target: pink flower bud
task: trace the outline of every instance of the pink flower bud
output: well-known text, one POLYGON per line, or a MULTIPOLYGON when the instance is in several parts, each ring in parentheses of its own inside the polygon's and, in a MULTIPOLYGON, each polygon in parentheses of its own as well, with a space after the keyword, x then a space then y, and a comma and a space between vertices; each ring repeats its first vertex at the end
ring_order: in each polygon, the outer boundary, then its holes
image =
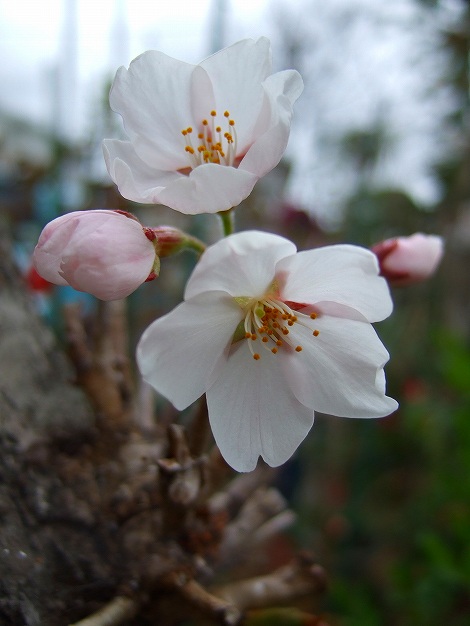
POLYGON ((38 273, 49 282, 59 285, 69 285, 78 290, 88 292, 103 300, 113 300, 126 297, 147 279, 151 273, 158 274, 159 261, 153 244, 146 236, 142 226, 135 218, 131 219, 124 214, 109 210, 90 210, 73 212, 55 219, 43 229, 33 255, 33 263, 38 273))
POLYGON ((443 240, 439 236, 417 233, 408 237, 401 237, 389 239, 374 245, 371 249, 377 256, 382 274, 392 286, 402 286, 426 280, 435 272, 443 254, 443 240))
POLYGON ((146 235, 150 240, 154 239, 156 247, 159 257, 166 257, 176 254, 182 250, 188 241, 188 235, 177 228, 170 226, 160 226, 152 228, 145 228, 146 235))

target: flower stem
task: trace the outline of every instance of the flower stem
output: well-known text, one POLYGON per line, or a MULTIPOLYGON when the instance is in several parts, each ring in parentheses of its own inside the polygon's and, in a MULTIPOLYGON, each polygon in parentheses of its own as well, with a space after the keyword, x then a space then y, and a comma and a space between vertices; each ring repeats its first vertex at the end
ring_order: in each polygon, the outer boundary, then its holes
POLYGON ((206 247, 206 246, 202 241, 195 237, 191 236, 188 235, 186 240, 185 243, 185 249, 189 249, 194 251, 200 255, 201 254, 205 251, 206 247))
POLYGON ((218 213, 222 221, 223 230, 224 236, 228 236, 234 232, 234 213, 232 208, 228 210, 224 211, 218 213))

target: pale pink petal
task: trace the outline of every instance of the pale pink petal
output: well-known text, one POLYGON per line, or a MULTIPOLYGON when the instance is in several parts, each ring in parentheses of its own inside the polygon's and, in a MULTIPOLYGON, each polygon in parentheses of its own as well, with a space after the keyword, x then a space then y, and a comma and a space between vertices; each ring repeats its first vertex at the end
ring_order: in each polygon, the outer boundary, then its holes
POLYGON ((325 301, 335 302, 355 309, 371 322, 379 321, 389 316, 393 306, 386 281, 378 275, 378 266, 376 256, 367 250, 353 245, 335 245, 301 252, 294 256, 279 261, 276 267, 276 273, 282 286, 281 295, 283 300, 307 304, 313 304, 325 301))
POLYGON ((185 143, 180 131, 194 124, 191 106, 192 76, 195 66, 175 59, 156 51, 147 51, 132 61, 128 70, 122 66, 117 73, 110 94, 110 103, 113 110, 121 114, 126 131, 139 157, 156 169, 167 170, 183 168, 188 164, 184 149, 185 143))
POLYGON ((63 286, 68 284, 60 273, 60 267, 64 249, 69 243, 78 225, 76 217, 78 212, 73 212, 62 216, 48 223, 41 233, 33 254, 33 264, 38 274, 48 281, 54 284, 63 286))
POLYGON ((86 240, 80 245, 78 241, 74 249, 64 253, 61 269, 62 275, 66 278, 69 285, 80 291, 85 291, 105 301, 125 298, 133 292, 146 280, 150 273, 155 259, 155 250, 152 243, 146 238, 140 225, 136 222, 129 220, 135 224, 137 230, 120 233, 111 225, 104 231, 98 229, 88 235, 86 240))
POLYGON ((293 345, 299 345, 303 348, 301 352, 282 348, 277 356, 282 356, 284 372, 294 393, 300 402, 317 411, 339 416, 365 418, 387 416, 397 408, 397 401, 385 396, 385 383, 383 367, 390 357, 369 323, 356 320, 340 319, 321 315, 309 324, 310 328, 294 324, 291 330, 290 337, 293 345), (312 329, 320 330, 317 337, 312 336, 312 329))
POLYGON ((259 455, 271 466, 279 466, 290 458, 309 431, 313 423, 313 411, 305 407, 295 398, 286 381, 281 368, 281 360, 269 352, 263 351, 259 362, 253 359, 247 345, 243 342, 233 348, 227 363, 221 371, 214 384, 206 393, 211 427, 217 444, 225 460, 236 470, 246 472, 255 469, 259 455))
POLYGON ((258 179, 256 175, 249 172, 231 167, 226 167, 216 164, 210 163, 199 166, 190 172, 190 176, 181 176, 169 184, 158 193, 158 201, 185 214, 216 213, 236 206, 249 195, 258 179))
POLYGON ((262 83, 272 71, 272 60, 269 40, 263 37, 256 41, 248 39, 241 41, 218 52, 201 62, 200 66, 205 69, 211 80, 214 91, 217 112, 222 113, 227 109, 230 113, 230 117, 235 121, 238 137, 239 152, 243 153, 253 141, 253 131, 260 111, 263 104, 264 94, 262 83))
POLYGON ((210 292, 182 303, 171 312, 151 324, 144 333, 137 348, 137 359, 140 370, 145 380, 170 401, 181 411, 202 395, 213 382, 226 358, 234 332, 242 316, 241 309, 226 293, 210 292))
POLYGON ((255 297, 263 295, 274 279, 274 268, 277 261, 289 255, 294 255, 296 251, 295 245, 287 239, 274 234, 257 231, 244 231, 220 240, 205 251, 195 268, 186 286, 185 297, 189 298, 209 290, 218 290, 225 291, 234 297, 255 297))
MULTIPOLYGON (((126 227, 133 228, 127 225, 127 218, 110 210, 94 210, 92 211, 74 211, 58 217, 47 224, 42 231, 33 254, 33 262, 38 273, 48 281, 58 285, 65 285, 69 283, 62 277, 61 268, 65 251, 75 249, 77 241, 81 241, 100 227, 125 220, 126 227)), ((135 223, 134 227, 139 225, 135 223)), ((142 229, 139 227, 142 235, 142 229)))
POLYGON ((149 203, 158 203, 159 193, 168 185, 180 179, 186 179, 184 175, 174 171, 162 171, 148 165, 137 155, 131 142, 109 139, 103 141, 103 152, 107 168, 111 178, 117 185, 122 196, 134 202, 149 203))
MULTIPOLYGON (((443 254, 443 241, 441 237, 434 235, 425 235, 420 232, 408 237, 401 237, 383 242, 382 246, 389 244, 395 244, 388 254, 384 256, 380 263, 382 273, 393 286, 401 286, 423 281, 430 277, 436 271, 443 254)), ((377 254, 379 245, 373 247, 373 252, 377 254)))

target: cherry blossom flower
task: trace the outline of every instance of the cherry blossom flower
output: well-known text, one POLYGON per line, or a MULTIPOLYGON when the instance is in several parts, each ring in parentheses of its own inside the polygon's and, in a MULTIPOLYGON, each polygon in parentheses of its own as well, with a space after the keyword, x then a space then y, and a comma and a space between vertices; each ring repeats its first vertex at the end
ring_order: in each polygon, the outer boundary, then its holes
POLYGON ((179 61, 157 51, 147 51, 135 59, 126 70, 123 66, 118 70, 110 94, 111 108, 122 116, 129 141, 106 139, 103 144, 105 160, 110 175, 125 198, 142 203, 160 203, 186 214, 213 213, 230 209, 238 204, 250 194, 257 180, 278 164, 288 141, 293 104, 303 89, 302 79, 296 70, 288 70, 272 74, 270 43, 265 37, 255 40, 244 40, 220 51, 196 65, 179 61))
POLYGON ((295 253, 296 245, 279 236, 255 231, 247 231, 224 238, 206 250, 186 286, 184 302, 171 312, 152 323, 142 336, 137 351, 138 364, 145 380, 181 410, 206 393, 210 422, 216 442, 227 462, 238 471, 252 471, 260 455, 270 466, 278 466, 290 457, 305 437, 313 424, 314 410, 338 416, 368 418, 388 415, 396 409, 398 403, 385 395, 384 365, 389 356, 370 324, 391 314, 392 304, 386 280, 378 276, 377 258, 370 251, 352 245, 338 245, 295 253))
POLYGON ((436 271, 443 254, 443 241, 441 237, 434 235, 426 235, 419 232, 411 236, 394 238, 386 240, 374 245, 372 250, 378 257, 381 273, 392 286, 403 286, 423 281, 429 278, 436 271))
POLYGON ((41 234, 33 255, 33 263, 38 273, 46 280, 57 285, 69 285, 78 290, 88 292, 103 300, 113 300, 123 298, 133 292, 141 283, 156 277, 159 260, 155 253, 155 247, 146 235, 144 229, 136 219, 129 215, 109 210, 89 210, 72 212, 57 218, 45 226, 41 234))

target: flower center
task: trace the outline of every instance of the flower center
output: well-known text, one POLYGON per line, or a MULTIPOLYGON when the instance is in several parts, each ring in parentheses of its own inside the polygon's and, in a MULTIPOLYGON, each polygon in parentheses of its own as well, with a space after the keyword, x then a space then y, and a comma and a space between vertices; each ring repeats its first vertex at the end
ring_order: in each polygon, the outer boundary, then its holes
POLYGON ((249 349, 254 359, 258 360, 262 357, 255 347, 257 341, 266 350, 274 354, 288 346, 296 352, 301 352, 303 348, 292 340, 290 336, 291 329, 296 323, 309 329, 314 337, 319 336, 319 331, 311 328, 311 321, 317 318, 317 313, 304 314, 293 310, 285 303, 271 297, 267 297, 260 300, 250 300, 247 304, 246 313, 244 321, 244 337, 248 342, 249 349))
POLYGON ((223 132, 222 126, 217 123, 217 111, 211 110, 209 119, 203 119, 201 123, 200 130, 197 135, 197 143, 193 144, 192 140, 193 128, 189 127, 181 131, 186 143, 185 150, 188 156, 191 169, 206 163, 215 163, 229 166, 233 166, 236 158, 237 146, 237 136, 235 128, 235 121, 231 119, 228 111, 224 112, 226 130, 223 132))

